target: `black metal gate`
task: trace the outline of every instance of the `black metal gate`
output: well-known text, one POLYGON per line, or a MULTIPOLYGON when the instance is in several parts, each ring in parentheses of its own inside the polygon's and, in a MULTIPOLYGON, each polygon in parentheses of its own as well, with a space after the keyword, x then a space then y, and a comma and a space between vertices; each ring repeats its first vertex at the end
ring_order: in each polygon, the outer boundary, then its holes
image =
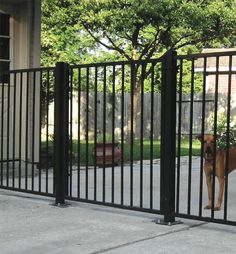
POLYGON ((94 64, 84 64, 72 66, 65 63, 57 63, 55 68, 45 68, 11 71, 2 75, 1 88, 0 165, 0 188, 28 192, 36 194, 54 196, 57 204, 64 204, 66 199, 154 213, 163 214, 165 223, 175 223, 175 216, 208 221, 236 225, 234 188, 235 173, 226 174, 225 181, 224 201, 220 211, 215 211, 215 194, 219 191, 215 180, 216 156, 218 149, 224 150, 226 169, 230 163, 229 151, 234 145, 235 131, 234 127, 235 108, 232 94, 236 91, 235 77, 236 53, 232 52, 181 56, 177 56, 175 52, 169 52, 161 58, 147 61, 117 62, 94 64), (211 209, 205 210, 203 204, 208 200, 204 174, 204 143, 195 139, 198 135, 213 134, 220 137, 217 142, 213 142, 212 179, 213 198, 211 209))

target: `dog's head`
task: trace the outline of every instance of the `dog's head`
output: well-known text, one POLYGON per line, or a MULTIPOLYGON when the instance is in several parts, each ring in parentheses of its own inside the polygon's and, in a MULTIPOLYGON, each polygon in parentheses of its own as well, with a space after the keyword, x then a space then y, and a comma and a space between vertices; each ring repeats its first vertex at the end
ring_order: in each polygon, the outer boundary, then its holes
POLYGON ((203 136, 201 135, 197 136, 197 139, 201 141, 202 143, 203 141, 204 149, 203 147, 204 156, 205 160, 209 162, 213 161, 214 157, 214 148, 217 137, 214 137, 216 136, 209 134, 207 134, 203 136))

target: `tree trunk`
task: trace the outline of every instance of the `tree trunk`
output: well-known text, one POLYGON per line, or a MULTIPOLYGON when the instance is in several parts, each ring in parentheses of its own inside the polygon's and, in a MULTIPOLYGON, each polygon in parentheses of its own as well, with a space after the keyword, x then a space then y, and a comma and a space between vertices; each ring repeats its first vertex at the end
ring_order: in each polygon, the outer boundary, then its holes
POLYGON ((86 98, 86 94, 85 92, 81 92, 80 101, 81 114, 80 115, 80 123, 77 124, 80 124, 80 139, 83 140, 85 139, 86 133, 86 102, 87 104, 86 98))
POLYGON ((137 123, 138 109, 140 94, 141 83, 141 79, 139 79, 139 80, 135 82, 134 88, 133 95, 130 101, 129 108, 128 107, 129 116, 127 130, 126 142, 129 143, 130 143, 131 137, 131 135, 133 135, 133 140, 136 136, 136 129, 137 123), (133 101, 133 108, 131 108, 132 106, 132 99, 133 101), (131 112, 132 110, 132 114, 131 112), (132 130, 132 133, 131 132, 132 130))
POLYGON ((135 139, 136 135, 137 118, 138 114, 138 109, 140 96, 141 86, 143 85, 144 81, 147 77, 149 75, 149 71, 152 69, 147 70, 147 66, 146 64, 144 65, 137 64, 131 72, 131 80, 133 80, 133 95, 131 98, 129 108, 128 107, 129 117, 127 127, 126 143, 127 142, 129 143, 131 139, 131 134, 133 135, 133 139, 135 139), (131 113, 132 101, 133 99, 133 110, 131 115, 131 113), (138 71, 140 66, 141 69, 140 72, 138 71), (133 114, 133 119, 132 117, 133 114), (132 131, 133 133, 130 132, 132 131))

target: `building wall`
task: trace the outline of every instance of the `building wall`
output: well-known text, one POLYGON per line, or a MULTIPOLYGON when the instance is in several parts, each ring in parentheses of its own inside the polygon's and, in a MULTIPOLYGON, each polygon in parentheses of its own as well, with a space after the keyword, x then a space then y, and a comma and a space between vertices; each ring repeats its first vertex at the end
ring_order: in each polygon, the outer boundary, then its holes
MULTIPOLYGON (((219 75, 218 78, 218 92, 221 94, 228 94, 229 84, 231 84, 231 93, 236 93, 236 75, 234 74, 231 75, 231 80, 229 80, 229 74, 225 74, 227 75, 219 75)), ((215 93, 216 87, 216 75, 208 75, 206 80, 207 86, 207 92, 211 93, 215 93)))
POLYGON ((7 0, 1 0, 0 7, 0 12, 8 14, 11 16, 11 54, 11 62, 10 69, 18 69, 35 67, 39 67, 40 63, 40 30, 41 4, 41 0, 31 0, 25 1, 17 0, 19 1, 7 0))
MULTIPOLYGON (((0 12, 8 14, 11 16, 10 21, 10 42, 11 46, 10 53, 10 69, 13 70, 40 67, 40 41, 41 19, 41 0, 0 0, 0 12)), ((5 105, 8 105, 8 94, 10 94, 9 110, 6 106, 4 108, 4 116, 1 116, 2 120, 4 123, 4 131, 3 140, 4 144, 9 141, 10 149, 9 150, 10 160, 12 155, 12 147, 14 143, 16 148, 15 153, 18 154, 20 148, 21 150, 21 160, 25 161, 26 157, 25 148, 27 144, 29 152, 27 157, 29 161, 32 156, 32 142, 33 124, 32 110, 35 110, 35 122, 34 129, 35 133, 34 142, 34 159, 36 163, 39 158, 39 134, 39 124, 40 86, 36 85, 36 90, 35 107, 33 107, 33 80, 31 76, 30 80, 31 84, 30 83, 28 98, 28 102, 27 101, 26 76, 24 74, 22 86, 22 99, 23 97, 22 106, 22 119, 21 148, 18 147, 19 141, 19 136, 16 136, 14 142, 12 138, 13 128, 13 115, 14 109, 13 100, 14 88, 19 93, 19 89, 13 87, 13 76, 11 77, 9 85, 5 85, 4 94, 2 94, 2 89, 0 89, 0 105, 2 105, 2 99, 5 105), (7 119, 10 114, 10 119, 9 128, 6 125, 7 119), (27 139, 25 129, 29 128, 28 137, 27 139), (26 103, 28 103, 28 115, 26 113, 26 103), (26 119, 28 119, 28 126, 26 126, 26 119), (8 135, 7 133, 7 129, 10 129, 8 135)), ((20 121, 18 113, 15 119, 16 124, 15 128, 19 130, 19 123, 20 121)), ((16 107, 18 110, 20 103, 20 98, 19 94, 16 97, 16 107)), ((3 156, 6 160, 7 150, 3 146, 3 156)), ((19 84, 19 75, 16 80, 19 84)), ((37 85, 39 80, 36 80, 37 85)))
MULTIPOLYGON (((231 74, 231 81, 229 80, 230 72, 230 60, 231 61, 231 66, 232 64, 231 71, 235 71, 236 69, 236 56, 234 55, 231 60, 229 56, 220 56, 219 59, 218 67, 218 71, 222 71, 226 73, 224 74, 219 74, 218 77, 218 92, 223 94, 227 94, 228 92, 229 83, 231 83, 231 93, 235 93, 236 91, 236 76, 235 74, 231 74)), ((210 93, 215 93, 216 86, 217 66, 216 57, 211 57, 207 58, 207 71, 214 72, 215 72, 215 74, 211 74, 206 76, 206 91, 210 93)), ((201 53, 205 53, 230 52, 235 52, 236 48, 220 49, 222 48, 213 48, 211 49, 204 49, 201 53)), ((203 66, 203 62, 201 62, 201 69, 203 66)))

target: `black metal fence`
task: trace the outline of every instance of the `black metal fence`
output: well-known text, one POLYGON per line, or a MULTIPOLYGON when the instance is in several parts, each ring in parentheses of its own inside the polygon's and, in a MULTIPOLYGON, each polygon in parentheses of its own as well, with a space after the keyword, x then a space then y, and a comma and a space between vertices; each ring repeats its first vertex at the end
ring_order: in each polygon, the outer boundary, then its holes
POLYGON ((235 172, 229 173, 236 168, 236 106, 235 102, 236 88, 236 52, 226 52, 222 53, 213 53, 199 54, 187 56, 178 56, 178 60, 179 70, 177 87, 178 91, 177 98, 177 155, 176 178, 176 216, 236 225, 235 220, 236 216, 233 210, 236 202, 234 189, 236 178, 235 172), (189 130, 188 135, 182 132, 183 127, 182 122, 182 111, 186 103, 190 104, 189 117, 189 130), (197 121, 193 117, 196 104, 202 108, 198 120, 201 126, 201 131, 194 134, 194 121, 197 121), (181 156, 185 144, 183 144, 183 136, 187 141, 188 157, 181 156), (191 92, 188 98, 184 95, 187 84, 191 92), (212 112, 206 115, 207 108, 211 108, 212 112), (201 143, 200 152, 198 147, 201 143))
POLYGON ((48 133, 48 110, 49 104, 53 101, 54 93, 54 68, 42 68, 38 69, 32 69, 11 71, 3 75, 7 77, 8 83, 2 81, 0 91, 1 96, 0 109, 1 120, 0 129, 0 184, 2 188, 44 195, 53 195, 54 185, 53 168, 52 170, 54 152, 53 151, 53 143, 48 133), (45 136, 42 135, 42 127, 45 127, 45 136))
POLYGON ((22 191, 43 195, 55 196, 57 204, 64 204, 67 199, 141 211, 163 214, 165 223, 175 223, 175 216, 208 221, 236 225, 234 210, 236 202, 233 188, 236 177, 233 171, 228 178, 227 168, 231 167, 234 162, 231 155, 235 139, 235 107, 233 94, 236 90, 235 68, 236 64, 236 53, 231 52, 182 56, 177 56, 175 52, 169 52, 160 59, 128 62, 126 61, 96 64, 85 64, 70 66, 64 63, 57 63, 56 67, 14 71, 7 73, 9 81, 1 84, 1 113, 0 188, 22 191), (214 195, 218 194, 217 175, 223 181, 219 176, 218 151, 222 151, 225 180, 224 189, 224 200, 219 211, 213 210, 218 204, 214 195), (211 164, 207 164, 204 142, 204 134, 212 134, 219 137, 211 145, 212 153, 211 164), (212 206, 205 210, 204 205, 209 204, 207 190, 204 175, 208 166, 212 180, 212 206), (201 132, 194 133, 195 105, 201 106, 201 113, 197 121, 201 123, 201 132), (182 132, 187 129, 181 118, 186 104, 190 104, 189 109, 189 132, 182 132), (154 93, 161 93, 161 104, 157 104, 154 98, 154 93), (161 129, 160 137, 154 136, 155 128, 161 129), (123 102, 128 93, 130 98, 128 106, 123 102), (212 115, 204 113, 208 107, 213 109, 212 115), (144 122, 144 114, 150 114, 149 121, 144 122), (159 110, 162 119, 154 117, 159 110), (49 107, 53 107, 54 115, 50 113, 49 107), (196 140, 197 135, 202 141, 196 140))

